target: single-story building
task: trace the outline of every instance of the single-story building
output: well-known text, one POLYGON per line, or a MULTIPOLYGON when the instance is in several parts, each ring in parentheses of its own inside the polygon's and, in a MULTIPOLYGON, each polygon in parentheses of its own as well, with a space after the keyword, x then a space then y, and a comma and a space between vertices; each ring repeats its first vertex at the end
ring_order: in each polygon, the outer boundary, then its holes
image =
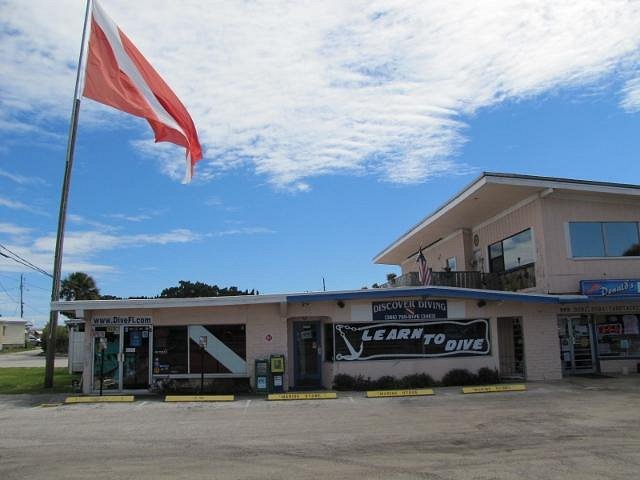
POLYGON ((30 323, 28 320, 17 317, 4 317, 0 316, 0 351, 5 347, 24 347, 26 338, 26 328, 30 323))

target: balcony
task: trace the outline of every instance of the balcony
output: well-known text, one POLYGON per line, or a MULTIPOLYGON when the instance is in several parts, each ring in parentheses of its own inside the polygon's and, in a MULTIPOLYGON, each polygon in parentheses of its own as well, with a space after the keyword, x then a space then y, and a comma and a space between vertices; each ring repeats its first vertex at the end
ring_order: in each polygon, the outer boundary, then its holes
MULTIPOLYGON (((446 271, 432 272, 432 286, 438 286, 477 289, 485 289, 505 291, 516 291, 531 288, 536 286, 535 275, 535 263, 506 272, 494 273, 486 273, 475 271, 446 271)), ((381 288, 421 286, 417 272, 408 272, 408 273, 395 278, 382 285, 381 288)))

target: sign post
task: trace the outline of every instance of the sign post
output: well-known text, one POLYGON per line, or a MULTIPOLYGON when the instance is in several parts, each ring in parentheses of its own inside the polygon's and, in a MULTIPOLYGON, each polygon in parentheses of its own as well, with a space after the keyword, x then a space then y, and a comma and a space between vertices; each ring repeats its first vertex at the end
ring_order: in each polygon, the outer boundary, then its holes
POLYGON ((205 351, 207 344, 207 336, 200 336, 199 339, 199 343, 201 351, 201 377, 200 394, 202 395, 204 392, 204 365, 205 351))

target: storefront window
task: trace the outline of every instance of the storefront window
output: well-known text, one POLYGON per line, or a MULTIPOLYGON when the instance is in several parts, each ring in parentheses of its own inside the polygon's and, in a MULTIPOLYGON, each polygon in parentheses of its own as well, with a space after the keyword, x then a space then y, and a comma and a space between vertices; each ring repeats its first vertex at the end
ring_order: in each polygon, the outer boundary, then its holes
POLYGON ((495 243, 489 246, 489 253, 491 272, 497 273, 511 270, 529 265, 534 263, 534 252, 531 228, 517 234, 495 243))
POLYGON ((573 257, 611 257, 640 256, 640 239, 638 222, 569 222, 569 230, 573 257))
POLYGON ((595 316, 597 339, 598 337, 598 353, 601 358, 640 357, 640 311, 636 314, 612 315, 599 315, 595 316))
POLYGON ((184 374, 188 373, 188 326, 174 326, 172 327, 154 327, 154 343, 153 374, 184 374))
POLYGON ((211 374, 242 373, 246 371, 246 337, 244 325, 207 325, 203 326, 192 326, 190 334, 190 374, 202 373, 204 367, 204 373, 211 374), (206 337, 207 344, 203 351, 200 345, 201 337, 206 337))

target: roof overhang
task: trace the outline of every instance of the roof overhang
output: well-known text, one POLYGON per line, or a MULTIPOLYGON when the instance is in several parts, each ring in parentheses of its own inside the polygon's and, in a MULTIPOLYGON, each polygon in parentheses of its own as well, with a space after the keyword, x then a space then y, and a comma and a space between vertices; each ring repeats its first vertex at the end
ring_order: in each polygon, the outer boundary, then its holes
POLYGON ((267 304, 275 304, 286 302, 286 295, 241 295, 239 296, 211 297, 185 298, 164 298, 142 299, 104 300, 95 300, 61 301, 51 303, 52 310, 57 311, 94 310, 150 309, 163 308, 209 307, 267 304))
POLYGON ((388 288, 327 292, 320 292, 304 294, 295 294, 287 296, 287 303, 307 303, 327 301, 350 300, 369 300, 408 297, 429 297, 452 298, 492 301, 501 301, 550 304, 581 303, 589 302, 590 298, 583 295, 552 295, 532 293, 511 292, 447 287, 431 287, 424 287, 388 288))
POLYGON ((531 200, 560 191, 632 196, 640 200, 640 186, 636 185, 557 178, 485 172, 445 204, 426 217, 374 257, 374 263, 399 265, 416 253, 419 248, 431 245, 461 229, 471 229, 513 207, 531 200))

